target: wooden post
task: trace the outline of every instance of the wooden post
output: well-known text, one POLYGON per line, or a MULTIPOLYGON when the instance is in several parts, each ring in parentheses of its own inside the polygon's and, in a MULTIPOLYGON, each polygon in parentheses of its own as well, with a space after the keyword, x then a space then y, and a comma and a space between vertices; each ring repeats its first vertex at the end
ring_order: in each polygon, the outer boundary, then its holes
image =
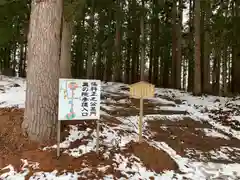
POLYGON ((99 136, 100 132, 99 134, 100 129, 99 118, 97 121, 96 135, 97 136, 96 139, 97 137, 96 142, 96 153, 99 154, 99 136))
POLYGON ((60 144, 61 130, 61 122, 62 121, 58 120, 57 131, 57 158, 61 157, 60 156, 60 144))
POLYGON ((140 82, 130 85, 130 95, 131 97, 140 99, 140 104, 139 125, 139 142, 141 142, 143 138, 142 136, 143 132, 143 102, 144 98, 147 98, 154 97, 154 85, 151 84, 143 81, 140 81, 140 82))
POLYGON ((140 98, 140 109, 139 124, 139 142, 143 141, 142 140, 142 135, 143 129, 142 131, 143 125, 143 98, 140 98))

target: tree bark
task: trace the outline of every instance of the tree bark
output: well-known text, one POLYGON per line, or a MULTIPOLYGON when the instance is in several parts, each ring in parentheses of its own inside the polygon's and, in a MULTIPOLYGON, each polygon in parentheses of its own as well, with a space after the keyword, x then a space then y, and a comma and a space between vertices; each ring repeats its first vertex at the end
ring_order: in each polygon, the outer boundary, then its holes
POLYGON ((194 57, 195 61, 194 66, 194 85, 193 92, 195 95, 199 95, 201 92, 201 58, 200 41, 200 0, 195 0, 195 8, 194 15, 195 13, 194 23, 194 27, 195 35, 194 33, 195 39, 195 46, 194 57))
POLYGON ((175 2, 177 1, 173 2, 172 13, 172 60, 171 77, 171 86, 172 88, 176 88, 176 70, 177 54, 177 50, 176 52, 177 46, 177 22, 176 24, 177 18, 177 2, 175 2))
POLYGON ((64 18, 63 23, 62 35, 61 48, 61 55, 60 66, 60 70, 61 78, 70 78, 72 77, 71 72, 71 54, 72 36, 72 26, 71 22, 67 22, 64 18))
POLYGON ((92 52, 93 54, 92 50, 93 52, 93 40, 92 40, 94 33, 94 29, 93 31, 94 25, 94 0, 92 0, 91 14, 89 34, 90 40, 89 38, 88 47, 88 53, 87 68, 87 77, 89 80, 92 76, 93 68, 93 57, 92 52))
POLYGON ((177 34, 177 39, 176 60, 176 64, 175 69, 176 67, 175 78, 175 88, 177 89, 181 89, 181 73, 182 57, 182 21, 183 5, 183 0, 179 0, 178 11, 177 31, 176 36, 177 34))
POLYGON ((205 12, 204 27, 204 46, 203 53, 204 51, 203 58, 203 82, 202 80, 203 84, 201 85, 203 85, 202 89, 204 93, 210 93, 211 89, 210 80, 210 56, 211 52, 210 37, 209 35, 210 31, 210 23, 209 23, 211 16, 211 5, 209 1, 207 0, 205 0, 206 6, 205 12))
POLYGON ((225 45, 223 50, 223 54, 222 67, 222 94, 220 95, 226 96, 227 94, 228 89, 227 88, 227 78, 228 80, 227 76, 228 78, 227 72, 228 68, 227 65, 228 59, 228 55, 227 46, 225 45))
POLYGON ((58 82, 60 75, 60 58, 61 36, 61 24, 63 3, 62 0, 54 1, 56 0, 51 0, 40 2, 33 0, 30 19, 30 28, 29 35, 27 61, 28 59, 27 80, 26 98, 24 119, 22 127, 26 135, 28 135, 29 139, 43 142, 48 141, 56 137, 56 127, 58 107, 58 82))
POLYGON ((195 5, 195 0, 190 0, 189 3, 189 30, 188 47, 188 85, 187 90, 190 91, 188 92, 193 91, 194 79, 194 72, 193 51, 193 45, 194 47, 193 40, 194 39, 193 32, 194 27, 193 29, 194 18, 193 13, 195 5))
MULTIPOLYGON (((144 30, 145 26, 144 17, 144 13, 142 12, 143 13, 141 17, 140 23, 141 33, 141 53, 140 68, 140 80, 143 81, 145 80, 145 72, 144 74, 145 70, 145 28, 144 30)), ((142 7, 144 10, 144 0, 140 1, 142 2, 142 7)))
POLYGON ((116 2, 117 10, 115 14, 116 18, 116 24, 115 41, 115 58, 116 62, 114 66, 115 71, 114 76, 114 81, 117 82, 122 82, 122 65, 121 48, 121 41, 122 37, 121 32, 121 20, 120 18, 122 9, 121 8, 121 4, 120 0, 116 0, 116 2))

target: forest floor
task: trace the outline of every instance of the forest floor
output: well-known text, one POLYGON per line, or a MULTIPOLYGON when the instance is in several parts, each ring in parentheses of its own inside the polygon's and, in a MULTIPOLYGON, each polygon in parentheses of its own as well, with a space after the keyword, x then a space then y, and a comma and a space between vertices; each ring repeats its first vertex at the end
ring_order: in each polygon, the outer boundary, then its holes
POLYGON ((170 89, 156 89, 154 98, 144 100, 144 121, 143 134, 144 140, 140 145, 138 141, 138 125, 139 101, 135 99, 130 99, 127 85, 116 83, 103 83, 101 95, 100 142, 100 154, 96 155, 96 121, 78 121, 65 123, 61 146, 62 156, 57 160, 55 144, 45 146, 32 143, 21 134, 21 124, 23 116, 25 97, 25 79, 3 77, 0 81, 0 179, 56 179, 60 180, 89 179, 103 179, 107 180, 114 179, 155 179, 159 180, 178 179, 195 179, 199 180, 208 179, 240 179, 240 106, 240 97, 227 98, 212 96, 195 97, 188 93, 170 89))

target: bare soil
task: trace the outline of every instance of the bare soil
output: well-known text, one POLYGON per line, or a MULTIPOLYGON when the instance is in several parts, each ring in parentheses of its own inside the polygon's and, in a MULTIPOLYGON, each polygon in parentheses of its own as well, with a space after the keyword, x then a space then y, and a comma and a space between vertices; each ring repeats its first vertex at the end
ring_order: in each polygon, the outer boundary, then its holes
MULTIPOLYGON (((212 162, 230 163, 234 162, 236 163, 240 163, 240 157, 236 159, 236 155, 240 152, 230 152, 230 160, 223 160, 225 161, 220 160, 212 159, 208 152, 213 151, 220 149, 221 147, 225 147, 240 148, 240 140, 230 137, 229 139, 225 139, 217 137, 208 136, 204 133, 203 128, 215 129, 211 125, 206 122, 196 121, 193 120, 189 117, 187 117, 182 120, 176 121, 158 120, 154 120, 148 121, 148 125, 149 129, 153 132, 152 138, 157 141, 164 141, 173 148, 176 152, 182 156, 187 156, 191 158, 200 159, 200 158, 198 153, 194 154, 187 154, 188 150, 192 150, 201 152, 201 156, 205 156, 205 159, 212 162), (232 159, 231 157, 232 154, 232 159)), ((223 135, 227 136, 226 134, 223 135)))
MULTIPOLYGON (((98 166, 108 166, 105 172, 107 174, 113 174, 115 178, 126 177, 121 172, 114 169, 114 155, 117 153, 121 154, 127 157, 131 154, 135 154, 147 168, 157 172, 161 172, 165 170, 174 170, 178 169, 176 164, 165 152, 157 150, 146 143, 137 144, 132 142, 128 144, 124 150, 110 150, 110 157, 106 159, 101 152, 98 156, 95 152, 90 152, 81 156, 82 157, 76 158, 72 157, 66 154, 62 154, 60 158, 57 159, 55 150, 42 151, 43 144, 39 144, 29 141, 21 132, 21 125, 23 118, 24 109, 5 108, 0 110, 0 169, 10 164, 12 164, 17 171, 21 171, 23 164, 22 159, 26 159, 30 162, 39 162, 39 169, 31 169, 31 171, 26 178, 27 179, 35 173, 41 171, 50 172, 56 169, 60 172, 66 170, 70 172, 81 171, 85 167, 91 167, 92 170, 87 175, 86 179, 94 179, 103 177, 104 173, 98 170, 98 166)), ((68 134, 68 125, 73 124, 79 124, 79 122, 70 122, 66 121, 62 126, 62 141, 68 134)), ((95 122, 85 121, 78 128, 83 131, 87 127, 93 130, 96 126, 95 122)), ((71 148, 77 147, 86 142, 78 140, 71 144, 71 148)), ((115 124, 122 123, 117 120, 109 118, 111 119, 105 119, 108 124, 115 124)), ((0 172, 0 174, 5 172, 5 170, 0 172)))
MULTIPOLYGON (((116 179, 122 177, 126 178, 124 174, 114 169, 114 158, 117 153, 129 157, 134 154, 147 169, 154 171, 158 173, 168 170, 178 171, 179 168, 172 158, 165 152, 151 146, 146 142, 138 143, 130 142, 123 150, 117 149, 110 149, 100 144, 101 148, 110 153, 109 158, 106 158, 102 152, 98 155, 94 152, 87 153, 78 158, 72 157, 63 153, 59 159, 56 158, 56 150, 43 151, 39 149, 45 145, 31 142, 21 133, 21 125, 23 118, 24 109, 10 108, 4 108, 0 110, 0 169, 10 164, 14 166, 16 170, 20 171, 22 166, 21 158, 30 161, 40 163, 40 169, 32 169, 27 179, 37 171, 43 171, 50 172, 56 169, 60 172, 66 170, 70 172, 79 171, 86 167, 92 168, 87 174, 85 179, 94 179, 103 177, 106 174, 112 174, 116 179), (101 166, 107 167, 105 172, 97 170, 101 166)), ((240 140, 230 137, 226 139, 208 136, 203 132, 203 128, 214 129, 211 125, 204 121, 195 121, 184 112, 180 112, 183 116, 183 120, 171 119, 159 119, 147 121, 147 130, 152 134, 149 140, 154 140, 160 142, 165 142, 181 156, 201 160, 203 155, 206 161, 226 163, 240 163, 240 150, 232 151, 227 152, 229 156, 229 160, 220 160, 212 158, 209 152, 220 149, 221 147, 240 148, 240 140), (189 153, 190 149, 193 153, 189 153), (202 154, 196 153, 198 151, 202 154)), ((107 102, 105 104, 117 107, 112 110, 101 109, 109 114, 101 116, 102 122, 110 127, 115 127, 122 123, 122 122, 114 116, 134 116, 139 114, 139 100, 133 99, 129 99, 126 95, 120 94, 111 95, 105 94, 103 98, 110 98, 118 102, 115 103, 107 102), (118 100, 127 100, 127 103, 122 102, 118 100)), ((62 121, 61 138, 63 141, 68 135, 69 125, 77 125, 78 129, 83 131, 89 128, 92 132, 96 127, 96 122, 92 121, 62 121)), ((175 106, 172 104, 157 104, 150 101, 144 101, 144 114, 168 114, 169 112, 158 111, 156 107, 165 106, 175 106)), ((215 114, 219 113, 219 121, 224 125, 236 127, 233 121, 228 121, 229 114, 222 112, 214 112, 215 114)), ((75 148, 87 142, 83 139, 71 143, 70 148, 75 148)), ((172 111, 170 114, 179 114, 179 112, 172 111)), ((123 130, 119 130, 120 133, 127 133, 123 130)), ((227 136, 227 134, 220 132, 227 136)))

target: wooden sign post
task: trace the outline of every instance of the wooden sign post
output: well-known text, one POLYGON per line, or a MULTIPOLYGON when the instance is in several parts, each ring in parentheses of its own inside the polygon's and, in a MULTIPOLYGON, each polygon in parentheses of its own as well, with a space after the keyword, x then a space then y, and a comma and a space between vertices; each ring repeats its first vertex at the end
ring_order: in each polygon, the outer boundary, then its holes
POLYGON ((149 98, 154 97, 154 91, 155 87, 154 85, 147 82, 141 81, 140 82, 130 85, 130 96, 134 98, 140 99, 140 106, 139 123, 139 140, 141 143, 142 139, 142 135, 143 117, 143 99, 145 98, 149 98))

